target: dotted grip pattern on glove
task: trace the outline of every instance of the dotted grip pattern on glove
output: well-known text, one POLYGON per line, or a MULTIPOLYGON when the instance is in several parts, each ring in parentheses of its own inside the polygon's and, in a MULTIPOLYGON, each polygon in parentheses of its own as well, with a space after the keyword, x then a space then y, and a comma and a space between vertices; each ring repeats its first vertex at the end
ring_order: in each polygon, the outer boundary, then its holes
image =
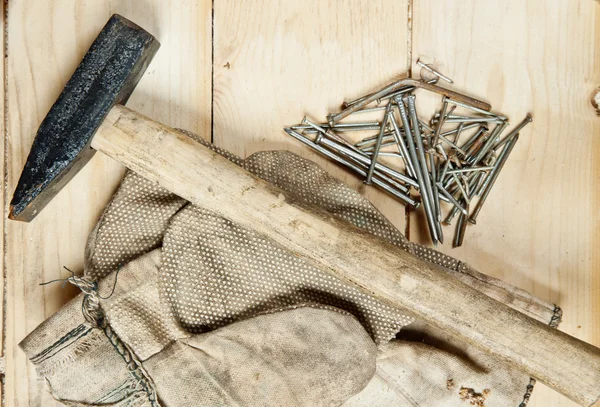
MULTIPOLYGON (((97 279, 102 278, 138 256, 162 245, 163 263, 160 274, 160 292, 180 326, 189 332, 198 333, 218 328, 263 311, 310 302, 327 305, 346 310, 355 316, 379 345, 389 341, 405 326, 414 321, 410 313, 391 308, 335 278, 307 264, 292 253, 275 245, 253 231, 244 229, 214 213, 193 205, 129 171, 90 237, 87 249, 85 275, 97 279)), ((198 138, 193 133, 184 133, 263 179, 285 190, 299 201, 320 206, 331 213, 424 259, 471 280, 478 280, 478 273, 456 259, 408 241, 365 197, 330 175, 313 162, 287 151, 268 151, 256 153, 243 160, 198 138)), ((547 304, 540 304, 541 313, 547 311, 547 304)))
MULTIPOLYGON (((177 322, 186 330, 193 333, 205 332, 271 309, 311 302, 340 308, 352 313, 361 323, 378 344, 392 339, 400 329, 414 320, 411 316, 380 303, 356 289, 298 259, 293 253, 280 248, 251 230, 247 230, 209 211, 191 204, 129 171, 90 237, 87 250, 85 274, 95 279, 102 278, 138 256, 162 245, 163 261, 159 284, 163 299, 169 304, 177 322)), ((411 245, 364 197, 327 173, 316 164, 289 152, 277 151, 256 153, 244 161, 203 141, 197 140, 235 163, 307 202, 319 205, 332 213, 407 250, 411 250, 411 245)))

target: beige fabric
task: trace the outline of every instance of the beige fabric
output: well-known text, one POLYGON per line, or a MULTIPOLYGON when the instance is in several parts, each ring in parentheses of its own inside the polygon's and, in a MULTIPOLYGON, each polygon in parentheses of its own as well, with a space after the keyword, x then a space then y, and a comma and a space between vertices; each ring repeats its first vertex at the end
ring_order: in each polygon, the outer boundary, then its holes
MULTIPOLYGON (((399 333, 396 339, 380 347, 375 376, 363 391, 346 402, 343 407, 385 407, 389 406, 408 407, 456 407, 468 405, 493 407, 512 406, 526 407, 536 381, 495 360, 477 349, 422 321, 416 321, 399 333)), ((458 273, 447 271, 455 277, 494 298, 542 322, 557 328, 562 315, 561 309, 548 304, 524 291, 478 272, 463 264, 459 264, 458 273)))
POLYGON ((376 374, 364 390, 344 403, 344 407, 386 407, 390 406, 411 407, 461 407, 474 405, 478 407, 525 406, 531 394, 534 382, 525 375, 514 371, 510 368, 497 362, 475 348, 466 345, 436 329, 417 321, 400 335, 406 340, 394 340, 383 346, 378 355, 376 374))
MULTIPOLYGON (((314 302, 348 310, 356 316, 378 344, 388 341, 404 326, 415 320, 408 312, 399 312, 366 296, 356 289, 298 259, 294 253, 281 249, 266 239, 210 212, 192 205, 129 171, 90 238, 85 274, 99 279, 136 256, 156 247, 163 237, 164 264, 160 282, 162 293, 168 300, 179 324, 189 332, 201 332, 223 326, 233 321, 265 310, 308 302, 314 302)), ((409 248, 409 243, 364 197, 326 173, 317 165, 289 152, 265 152, 252 155, 243 164, 251 171, 286 190, 299 199, 318 204, 335 214, 404 248, 409 248)), ((226 155, 234 162, 241 164, 234 156, 226 155)))
POLYGON ((362 326, 349 314, 328 308, 322 309, 304 307, 258 316, 176 342, 147 361, 144 365, 155 380, 158 393, 164 405, 184 407, 215 405, 224 406, 333 406, 338 405, 364 388, 374 373, 376 360, 376 347, 362 326), (181 397, 185 388, 185 400, 181 397))
POLYGON ((305 304, 292 308, 275 310, 202 334, 195 335, 179 329, 160 300, 157 283, 161 261, 161 250, 155 250, 132 261, 119 271, 100 281, 98 293, 104 315, 118 338, 125 343, 141 361, 143 371, 134 374, 127 368, 125 359, 103 331, 86 321, 82 313, 84 294, 80 295, 42 325, 22 342, 21 346, 47 384, 54 397, 68 405, 152 406, 141 384, 144 374, 148 375, 162 406, 169 407, 214 406, 328 406, 338 405, 364 388, 374 374, 377 349, 374 343, 359 322, 348 312, 325 306, 305 304), (118 282, 111 296, 115 277, 118 282))
MULTIPOLYGON (((495 363, 492 359, 428 326, 415 324, 409 312, 390 308, 300 261, 293 254, 278 248, 259 235, 188 203, 132 173, 127 173, 120 188, 91 234, 86 255, 85 275, 112 287, 116 270, 120 270, 116 292, 102 306, 115 336, 141 361, 141 374, 156 388, 159 400, 166 405, 187 406, 197 389, 206 384, 199 372, 207 363, 202 352, 187 339, 194 335, 210 335, 246 322, 264 312, 313 303, 345 310, 353 315, 380 347, 377 372, 365 390, 347 402, 349 406, 409 405, 414 406, 451 406, 460 400, 460 387, 471 388, 474 395, 487 388, 485 406, 523 406, 531 389, 529 377, 495 363), (169 362, 178 358, 189 361, 203 361, 185 374, 180 361, 169 362), (143 258, 144 267, 126 277, 124 272, 143 258), (384 345, 410 323, 418 329, 403 329, 396 340, 384 345), (445 381, 454 378, 455 387, 447 390, 445 381), (469 367, 485 366, 484 370, 469 367)), ((209 145, 239 165, 287 191, 299 201, 320 205, 335 215, 443 267, 451 274, 491 296, 546 323, 557 320, 559 315, 554 306, 473 270, 464 263, 425 247, 408 242, 364 197, 329 175, 315 164, 289 152, 263 152, 254 154, 244 161, 209 145)), ((74 391, 64 389, 65 372, 62 367, 81 363, 77 369, 94 377, 85 350, 95 347, 74 339, 74 345, 57 352, 48 350, 53 347, 49 339, 71 335, 77 306, 70 305, 50 320, 29 336, 22 345, 59 398, 73 400, 99 400, 107 388, 93 389, 88 396, 78 385, 74 391), (41 361, 36 355, 46 352, 53 355, 41 361)), ((320 359, 352 371, 328 371, 324 365, 313 370, 296 365, 294 378, 282 376, 268 382, 305 389, 302 394, 318 406, 306 393, 327 394, 323 402, 339 405, 366 384, 374 372, 352 365, 337 352, 338 342, 356 344, 363 331, 353 328, 346 332, 340 324, 335 332, 320 338, 322 348, 332 341, 331 354, 322 355, 309 340, 312 356, 306 353, 305 360, 320 359)), ((231 343, 232 349, 240 350, 235 370, 227 369, 209 375, 213 381, 227 374, 241 378, 232 389, 239 389, 253 367, 269 360, 249 357, 237 343, 231 343)), ((213 394, 214 405, 236 405, 237 399, 229 389, 220 396, 213 394)), ((273 397, 240 405, 303 405, 297 399, 286 404, 273 397)), ((326 333, 332 319, 345 315, 329 310, 335 317, 322 315, 314 324, 326 333)), ((298 323, 282 318, 278 323, 293 334, 298 323)), ((295 341, 285 351, 294 352, 302 348, 304 341, 295 341)), ((262 393, 277 394, 265 383, 261 383, 262 393)), ((139 397, 139 386, 125 398, 139 397)), ((363 349, 368 350, 373 344, 363 339, 363 349)), ((255 345, 268 339, 258 335, 255 345)), ((270 360, 278 364, 279 357, 270 360)))

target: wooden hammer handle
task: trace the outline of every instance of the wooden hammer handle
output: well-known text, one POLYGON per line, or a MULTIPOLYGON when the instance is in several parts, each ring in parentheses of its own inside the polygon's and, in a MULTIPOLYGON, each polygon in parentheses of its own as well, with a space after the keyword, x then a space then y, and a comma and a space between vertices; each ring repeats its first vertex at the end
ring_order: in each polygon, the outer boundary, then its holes
POLYGON ((92 141, 92 147, 119 161, 132 170, 191 202, 216 213, 242 226, 260 233, 321 270, 348 282, 382 302, 394 307, 407 309, 426 321, 493 355, 586 407, 594 405, 600 399, 600 349, 554 329, 508 307, 444 273, 440 268, 347 223, 320 209, 302 206, 281 190, 260 179, 181 133, 149 119, 122 106, 116 106, 110 112, 92 141))

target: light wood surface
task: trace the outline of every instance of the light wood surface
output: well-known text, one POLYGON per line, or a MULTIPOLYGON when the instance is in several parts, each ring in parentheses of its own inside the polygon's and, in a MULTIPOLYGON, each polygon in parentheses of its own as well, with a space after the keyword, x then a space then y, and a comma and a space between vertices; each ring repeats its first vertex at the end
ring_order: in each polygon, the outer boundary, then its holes
MULTIPOLYGON (((529 1, 485 2, 479 1, 447 2, 420 0, 414 2, 413 37, 413 63, 420 56, 436 62, 441 71, 455 81, 454 87, 484 98, 495 110, 508 115, 512 127, 520 122, 529 111, 535 120, 523 132, 484 207, 476 225, 468 225, 464 247, 452 250, 447 243, 440 250, 463 259, 479 270, 522 288, 543 299, 561 305, 564 315, 560 329, 595 345, 600 345, 600 243, 598 231, 600 216, 600 122, 589 100, 600 82, 598 51, 600 44, 600 3, 595 1, 529 1)), ((541 385, 536 388, 530 406, 569 406, 573 405, 541 385)), ((424 235, 416 228, 423 220, 412 218, 412 236, 418 240, 424 235)), ((454 233, 455 220, 452 227, 443 229, 449 239, 454 233)), ((412 68, 416 74, 419 70, 415 63, 412 68)))
POLYGON ((600 350, 508 307, 449 275, 442 269, 396 246, 374 237, 342 220, 338 220, 322 209, 299 207, 286 193, 246 171, 226 158, 177 131, 141 115, 123 106, 114 106, 92 140, 92 147, 122 163, 136 173, 199 206, 217 214, 246 229, 255 231, 319 269, 352 285, 391 307, 407 310, 419 318, 499 359, 537 379, 585 407, 591 406, 600 399, 600 350))
MULTIPOLYGON (((313 159, 366 194, 402 231, 405 227, 404 208, 386 195, 366 187, 357 179, 282 134, 281 126, 299 122, 305 113, 317 119, 338 108, 342 100, 357 97, 390 81, 421 55, 436 59, 441 70, 456 80, 456 88, 486 100, 516 122, 530 109, 534 115, 534 124, 520 140, 480 218, 479 226, 468 228, 465 249, 446 250, 484 271, 561 305, 566 315, 561 329, 600 346, 600 274, 598 218, 600 169, 598 120, 588 101, 599 80, 596 50, 600 39, 598 1, 450 1, 404 0, 307 2, 214 0, 214 66, 211 59, 211 1, 122 1, 30 0, 11 3, 8 10, 7 95, 6 167, 8 179, 4 194, 11 195, 38 125, 92 40, 112 12, 118 12, 147 28, 160 39, 163 47, 128 104, 156 120, 208 135, 212 125, 215 143, 243 156, 262 149, 286 148, 313 159), (215 83, 211 105, 212 78, 215 83)), ((63 275, 62 265, 81 270, 85 238, 120 178, 121 167, 98 155, 36 221, 36 227, 10 223, 5 226, 7 299, 5 342, 7 363, 5 406, 44 406, 55 405, 15 344, 74 293, 54 285, 41 288, 37 284, 63 275)), ((563 407, 575 404, 538 385, 528 406, 563 407)), ((419 239, 413 220, 410 237, 419 239)))
POLYGON ((287 149, 316 161, 328 171, 364 193, 369 199, 378 203, 378 208, 399 227, 404 230, 405 208, 385 193, 373 188, 366 188, 360 179, 306 148, 283 133, 282 127, 299 123, 305 115, 317 121, 325 121, 326 113, 338 111, 343 100, 355 98, 386 85, 393 79, 406 74, 408 42, 407 32, 408 0, 383 0, 373 1, 351 0, 325 1, 252 0, 241 3, 235 0, 220 0, 215 2, 213 127, 215 144, 243 157, 260 150, 287 149))
MULTIPOLYGON (((170 125, 185 128, 204 136, 210 135, 211 71, 212 64, 211 29, 211 2, 168 1, 126 1, 32 0, 11 2, 8 12, 8 142, 7 160, 8 178, 6 193, 11 197, 38 126, 94 39, 112 13, 119 13, 140 25, 160 39, 162 46, 160 57, 156 58, 129 100, 129 105, 154 118, 170 125)), ((63 266, 81 272, 86 239, 101 211, 114 191, 123 173, 123 167, 99 153, 43 211, 32 225, 9 221, 5 230, 7 240, 5 260, 7 275, 6 346, 7 368, 5 406, 57 406, 16 344, 76 293, 74 289, 56 284, 39 287, 40 283, 68 275, 63 266)))

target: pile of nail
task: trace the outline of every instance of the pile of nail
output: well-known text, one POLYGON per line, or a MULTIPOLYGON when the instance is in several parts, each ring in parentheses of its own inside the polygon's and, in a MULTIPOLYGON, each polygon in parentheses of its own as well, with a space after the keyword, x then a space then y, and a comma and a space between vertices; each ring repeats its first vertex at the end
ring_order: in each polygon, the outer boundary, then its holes
MULTIPOLYGON (((436 85, 436 79, 428 80, 403 79, 394 82, 377 91, 351 102, 344 102, 341 112, 327 115, 327 123, 316 123, 305 117, 301 124, 284 129, 289 135, 363 177, 366 184, 379 187, 414 209, 422 207, 433 244, 443 243, 442 223, 449 225, 455 216, 459 215, 452 247, 462 246, 467 223, 474 224, 493 186, 518 139, 521 129, 532 120, 530 114, 506 135, 502 135, 509 125, 507 117, 490 111, 490 106, 484 102, 436 85), (427 122, 418 118, 416 104, 416 88, 442 95, 440 110, 427 122), (364 113, 383 111, 382 121, 341 122, 364 113), (376 132, 357 141, 339 133, 358 132, 363 134, 370 131, 376 132), (459 116, 457 110, 465 112, 459 116)), ((435 71, 435 75, 451 83, 448 78, 435 71)))

